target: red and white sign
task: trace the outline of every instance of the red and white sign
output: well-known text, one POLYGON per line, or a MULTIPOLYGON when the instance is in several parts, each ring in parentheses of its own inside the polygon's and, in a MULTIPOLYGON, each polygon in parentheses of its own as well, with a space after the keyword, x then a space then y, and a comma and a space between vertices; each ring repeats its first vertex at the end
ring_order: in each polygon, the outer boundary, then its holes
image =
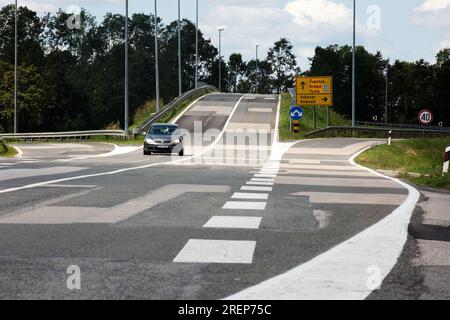
POLYGON ((433 113, 429 110, 423 110, 421 111, 420 111, 418 116, 419 122, 423 125, 430 125, 433 121, 433 113))

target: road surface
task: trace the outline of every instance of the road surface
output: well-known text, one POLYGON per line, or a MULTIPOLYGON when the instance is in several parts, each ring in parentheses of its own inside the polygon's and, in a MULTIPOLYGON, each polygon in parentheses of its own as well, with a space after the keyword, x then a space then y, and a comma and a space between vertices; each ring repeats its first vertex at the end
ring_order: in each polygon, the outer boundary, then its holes
POLYGON ((373 269, 386 277, 401 251, 403 224, 385 220, 412 196, 405 186, 350 163, 352 156, 379 141, 359 139, 322 139, 286 144, 279 144, 276 133, 279 98, 275 95, 212 94, 200 99, 176 120, 190 135, 186 157, 163 155, 144 157, 140 146, 121 147, 93 144, 19 145, 24 152, 22 159, 0 160, 0 299, 216 299, 231 298, 244 299, 365 298, 375 289, 366 287, 373 269), (77 266, 81 273, 81 290, 70 290, 67 286, 69 266, 77 266), (376 229, 381 220, 385 227, 376 229))

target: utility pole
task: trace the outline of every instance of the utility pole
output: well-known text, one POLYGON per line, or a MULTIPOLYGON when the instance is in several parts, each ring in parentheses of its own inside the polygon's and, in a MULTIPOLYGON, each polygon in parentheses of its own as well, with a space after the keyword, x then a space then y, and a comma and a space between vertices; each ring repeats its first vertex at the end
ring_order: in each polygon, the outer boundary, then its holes
POLYGON ((224 30, 224 28, 219 28, 219 62, 219 92, 222 92, 222 82, 221 65, 222 61, 221 48, 221 34, 224 30))
POLYGON ((157 0, 154 1, 155 7, 155 73, 156 93, 156 113, 159 113, 160 109, 160 100, 159 75, 159 59, 158 50, 159 52, 158 45, 158 21, 157 4, 157 0))
POLYGON ((255 94, 259 93, 258 92, 259 82, 259 73, 258 56, 258 49, 260 45, 258 43, 256 46, 256 81, 255 94))
POLYGON ((181 52, 181 7, 180 0, 178 0, 178 58, 179 78, 179 96, 183 95, 182 94, 182 71, 181 52))
POLYGON ((199 60, 198 56, 199 52, 198 48, 198 44, 199 22, 199 5, 198 0, 196 0, 196 33, 195 56, 195 88, 198 88, 198 78, 199 64, 199 60))
POLYGON ((129 44, 128 21, 129 14, 128 10, 129 6, 129 2, 130 1, 126 0, 125 19, 125 111, 124 130, 126 135, 128 133, 129 125, 129 62, 128 58, 129 54, 128 49, 129 51, 129 44))
POLYGON ((356 74, 355 70, 356 66, 355 60, 356 62, 356 51, 355 53, 356 47, 356 0, 353 0, 353 37, 352 68, 352 126, 355 127, 356 123, 356 94, 355 85, 356 85, 355 78, 356 74))
POLYGON ((15 53, 14 74, 14 134, 18 133, 18 112, 17 95, 18 87, 17 89, 18 83, 18 7, 17 0, 15 0, 15 53))

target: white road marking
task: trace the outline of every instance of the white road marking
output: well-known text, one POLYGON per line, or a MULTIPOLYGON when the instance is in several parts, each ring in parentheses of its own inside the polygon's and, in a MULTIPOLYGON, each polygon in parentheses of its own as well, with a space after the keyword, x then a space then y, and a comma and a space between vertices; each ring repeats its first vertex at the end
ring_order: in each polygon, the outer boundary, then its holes
POLYGON ((399 205, 405 201, 407 195, 395 194, 379 194, 345 193, 338 193, 316 192, 300 192, 291 194, 294 196, 298 196, 309 197, 309 203, 328 204, 358 204, 381 205, 399 205))
POLYGON ((285 169, 285 171, 278 174, 285 175, 310 175, 331 176, 353 177, 372 177, 374 176, 367 172, 351 171, 329 171, 313 170, 309 170, 285 169))
POLYGON ((223 207, 223 209, 228 210, 265 210, 266 206, 266 202, 254 202, 232 201, 228 201, 223 207))
POLYGON ((257 178, 275 178, 278 176, 274 174, 255 174, 254 177, 257 178))
POLYGON ((190 239, 188 242, 173 261, 177 263, 213 263, 236 264, 252 264, 254 252, 256 245, 256 241, 235 241, 213 240, 206 240, 190 239))
POLYGON ((275 184, 272 182, 258 182, 250 181, 245 184, 250 185, 257 185, 268 186, 272 186, 275 184))
POLYGON ((113 151, 106 153, 97 155, 87 156, 83 156, 77 157, 77 156, 65 159, 60 159, 55 161, 63 162, 66 162, 82 160, 97 158, 105 158, 120 155, 131 153, 139 150, 143 148, 142 146, 136 147, 125 146, 121 146, 115 145, 115 147, 113 151))
POLYGON ((177 123, 179 119, 185 115, 197 102, 206 97, 214 94, 215 93, 210 93, 203 96, 202 96, 194 101, 189 105, 174 119, 170 122, 173 124, 177 123))
POLYGON ((209 228, 219 228, 242 229, 258 229, 262 220, 262 217, 251 217, 229 216, 214 216, 202 227, 209 228))
POLYGON ((59 184, 56 184, 52 185, 46 185, 41 187, 54 188, 96 188, 99 186, 93 185, 69 185, 59 184))
POLYGON ((264 98, 264 100, 274 100, 277 98, 273 97, 268 97, 264 98))
POLYGON ((86 168, 82 167, 71 167, 57 166, 53 167, 34 169, 16 169, 2 170, 0 173, 0 181, 10 180, 23 178, 43 176, 47 176, 65 174, 86 170, 86 168))
POLYGON ((268 194, 258 193, 241 193, 237 192, 233 194, 232 199, 240 199, 257 200, 267 200, 268 198, 268 194))
POLYGON ((273 112, 272 108, 248 108, 248 112, 265 113, 273 113, 273 112))
POLYGON ((0 163, 0 166, 13 166, 17 164, 18 163, 0 163))
POLYGON ((311 260, 287 272, 226 298, 232 300, 245 300, 249 299, 268 300, 283 299, 299 300, 303 299, 310 300, 318 299, 323 300, 361 300, 367 298, 373 291, 367 284, 371 277, 370 267, 376 266, 380 272, 379 277, 381 281, 389 274, 397 262, 405 244, 408 234, 407 230, 413 212, 420 197, 420 193, 413 187, 397 179, 385 176, 370 169, 357 165, 353 160, 368 148, 356 153, 350 160, 351 164, 368 171, 380 177, 396 182, 408 190, 409 194, 407 200, 392 213, 379 222, 355 236, 311 260))
POLYGON ((0 224, 61 224, 88 223, 111 224, 119 223, 169 200, 174 199, 183 194, 188 192, 195 193, 220 193, 229 192, 230 187, 226 186, 202 185, 168 185, 142 196, 120 204, 111 208, 81 207, 66 207, 54 205, 44 205, 27 208, 0 217, 0 224))
POLYGON ((274 182, 274 179, 266 178, 252 178, 251 181, 254 182, 274 182))
POLYGON ((268 192, 272 192, 273 188, 271 187, 267 187, 249 186, 242 186, 241 189, 241 191, 255 191, 268 192))
POLYGON ((283 168, 291 169, 310 170, 321 170, 342 171, 354 171, 363 172, 361 169, 353 167, 348 165, 344 166, 336 165, 306 165, 308 164, 302 165, 284 165, 284 164, 280 166, 283 168))
POLYGON ((402 189, 402 187, 389 180, 375 179, 361 179, 341 178, 309 177, 306 179, 300 179, 297 177, 279 176, 281 177, 276 178, 276 183, 279 184, 293 185, 310 186, 324 186, 347 187, 354 187, 379 188, 383 188, 402 189))

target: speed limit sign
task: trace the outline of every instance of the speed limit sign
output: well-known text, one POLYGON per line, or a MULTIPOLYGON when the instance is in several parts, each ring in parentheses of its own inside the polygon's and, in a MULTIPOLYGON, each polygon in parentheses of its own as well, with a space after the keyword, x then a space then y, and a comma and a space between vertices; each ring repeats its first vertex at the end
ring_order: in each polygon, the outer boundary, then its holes
POLYGON ((433 113, 429 110, 421 110, 418 117, 420 123, 423 125, 430 125, 433 121, 433 113))

